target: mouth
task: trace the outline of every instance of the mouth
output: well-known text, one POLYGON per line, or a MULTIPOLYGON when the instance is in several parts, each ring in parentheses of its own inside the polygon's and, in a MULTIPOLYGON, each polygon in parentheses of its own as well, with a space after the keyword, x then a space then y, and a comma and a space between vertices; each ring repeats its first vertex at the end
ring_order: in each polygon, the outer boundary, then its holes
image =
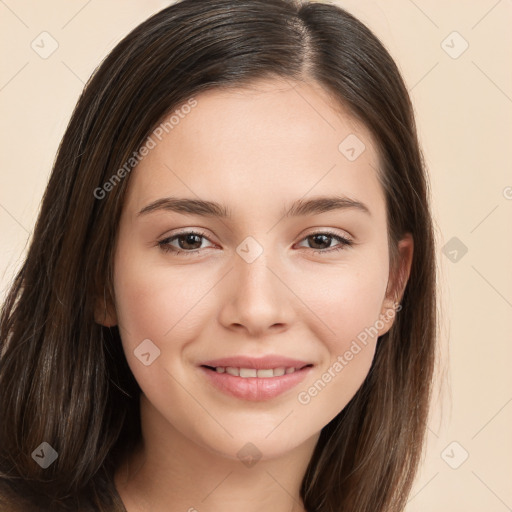
POLYGON ((232 376, 244 378, 271 378, 280 377, 284 375, 289 375, 308 367, 312 367, 312 364, 308 364, 298 367, 291 366, 289 367, 282 366, 274 368, 250 368, 226 366, 216 366, 216 367, 205 365, 201 365, 202 367, 220 374, 226 373, 232 376))
POLYGON ((199 368, 210 384, 223 393, 241 400, 250 401, 264 401, 272 399, 292 389, 305 379, 312 370, 313 364, 304 363, 294 366, 280 366, 264 368, 258 368, 243 366, 222 366, 200 365, 199 368))

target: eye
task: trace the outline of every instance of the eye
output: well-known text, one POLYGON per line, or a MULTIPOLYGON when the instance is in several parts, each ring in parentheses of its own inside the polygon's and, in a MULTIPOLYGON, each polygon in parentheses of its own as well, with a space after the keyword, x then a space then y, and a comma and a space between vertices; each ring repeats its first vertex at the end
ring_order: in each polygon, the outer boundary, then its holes
MULTIPOLYGON (((165 252, 171 252, 177 255, 192 256, 197 255, 201 252, 202 240, 200 239, 208 240, 203 232, 189 231, 185 231, 166 238, 158 242, 158 246, 165 252), (177 243, 177 246, 172 243, 177 243)), ((341 250, 352 245, 353 241, 347 238, 332 232, 326 231, 320 231, 308 235, 302 241, 312 241, 313 245, 321 246, 319 248, 309 247, 313 249, 313 253, 323 254, 330 253, 341 250), (338 246, 331 248, 325 246, 330 246, 333 239, 339 242, 338 246)))
POLYGON ((197 255, 202 244, 201 238, 207 240, 204 232, 186 231, 166 238, 158 242, 159 247, 165 252, 174 252, 176 255, 181 254, 188 256, 197 255), (173 242, 177 242, 178 248, 170 244, 173 242))
POLYGON ((307 236, 302 240, 309 241, 314 245, 321 246, 312 252, 315 254, 322 254, 331 253, 337 251, 342 250, 349 246, 353 245, 353 241, 347 238, 332 232, 328 231, 321 231, 312 233, 307 236), (330 246, 332 240, 336 240, 340 243, 338 245, 330 248, 324 246, 330 246))

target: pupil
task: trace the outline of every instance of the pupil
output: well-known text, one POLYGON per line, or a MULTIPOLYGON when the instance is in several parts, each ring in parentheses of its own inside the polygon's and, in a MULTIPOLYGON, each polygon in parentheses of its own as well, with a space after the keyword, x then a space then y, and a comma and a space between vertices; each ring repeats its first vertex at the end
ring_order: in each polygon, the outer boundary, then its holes
MULTIPOLYGON (((323 238, 324 240, 324 246, 325 244, 325 239, 327 239, 330 237, 328 235, 320 234, 316 234, 318 235, 313 235, 314 243, 317 243, 318 241, 317 239, 323 238)), ((329 245, 328 240, 327 241, 327 246, 329 245)), ((322 244, 322 242, 319 243, 322 244)))
MULTIPOLYGON (((201 242, 194 241, 194 239, 198 239, 199 237, 198 235, 192 234, 188 234, 181 237, 180 238, 181 241, 185 240, 185 245, 189 244, 193 245, 199 243, 199 247, 201 244, 201 242)), ((195 247, 181 247, 184 249, 193 249, 197 247, 195 247)), ((179 245, 184 245, 182 244, 181 244, 179 245)))

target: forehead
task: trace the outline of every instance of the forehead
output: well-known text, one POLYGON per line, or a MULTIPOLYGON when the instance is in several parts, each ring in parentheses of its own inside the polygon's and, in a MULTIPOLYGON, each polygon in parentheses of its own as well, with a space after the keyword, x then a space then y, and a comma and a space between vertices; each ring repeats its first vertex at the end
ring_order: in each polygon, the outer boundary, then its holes
POLYGON ((260 195, 261 204, 272 199, 280 203, 310 194, 315 195, 335 192, 363 197, 369 202, 384 201, 377 178, 378 157, 375 144, 369 131, 357 121, 319 85, 285 80, 265 80, 243 87, 210 90, 195 96, 196 105, 173 119, 179 120, 160 132, 160 141, 154 137, 156 144, 132 172, 127 199, 134 208, 143 208, 145 203, 168 195, 195 196, 232 205, 242 205, 260 195))

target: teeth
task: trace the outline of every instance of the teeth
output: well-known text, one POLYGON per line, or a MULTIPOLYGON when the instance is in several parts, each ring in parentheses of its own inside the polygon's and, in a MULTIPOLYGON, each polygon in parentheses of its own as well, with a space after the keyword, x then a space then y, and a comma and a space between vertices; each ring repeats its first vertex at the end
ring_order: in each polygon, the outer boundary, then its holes
POLYGON ((265 378, 269 378, 274 377, 281 376, 285 374, 290 374, 295 372, 297 368, 291 367, 288 368, 280 367, 273 369, 255 369, 251 368, 221 367, 216 367, 215 370, 218 373, 226 373, 233 376, 238 376, 244 378, 254 377, 265 378))
POLYGON ((249 377, 257 377, 257 370, 255 369, 250 369, 240 368, 239 372, 239 376, 242 377, 246 378, 249 377))
POLYGON ((254 376, 256 376, 262 378, 274 377, 274 370, 272 369, 258 369, 256 373, 258 374, 254 376))

